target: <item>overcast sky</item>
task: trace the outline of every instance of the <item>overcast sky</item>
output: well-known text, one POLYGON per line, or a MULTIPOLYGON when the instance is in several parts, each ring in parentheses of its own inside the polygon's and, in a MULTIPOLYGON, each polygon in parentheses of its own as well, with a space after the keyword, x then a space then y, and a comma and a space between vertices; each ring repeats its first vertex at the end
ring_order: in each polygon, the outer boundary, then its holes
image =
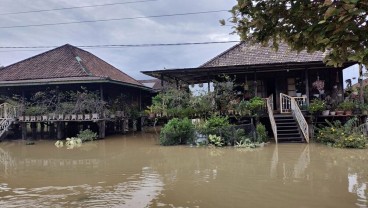
MULTIPOLYGON (((219 19, 227 19, 231 16, 229 12, 214 13, 182 16, 101 22, 82 24, 61 25, 38 27, 8 28, 0 28, 0 46, 60 46, 68 43, 76 46, 87 45, 114 44, 176 43, 239 40, 238 35, 229 35, 232 31, 231 27, 224 27, 219 24, 219 19)), ((230 10, 232 6, 236 4, 236 0, 161 0, 120 5, 76 9, 22 14, 11 14, 1 15, 5 13, 50 9, 112 3, 143 1, 140 0, 34 0, 1 0, 0 27, 78 21, 159 15, 218 10, 230 10)), ((197 67, 236 43, 221 44, 161 47, 124 48, 116 49, 100 48, 86 49, 109 63, 137 79, 143 79, 148 77, 139 72, 146 70, 159 70, 165 68, 197 67)), ((0 65, 6 66, 50 49, 37 50, 23 49, 0 49, 0 65)))

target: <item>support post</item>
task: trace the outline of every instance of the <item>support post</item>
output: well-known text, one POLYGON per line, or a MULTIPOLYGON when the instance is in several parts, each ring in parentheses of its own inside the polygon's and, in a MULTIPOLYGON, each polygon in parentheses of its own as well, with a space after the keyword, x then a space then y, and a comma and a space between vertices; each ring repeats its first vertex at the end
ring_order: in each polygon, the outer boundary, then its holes
POLYGON ((40 123, 40 138, 43 139, 44 139, 44 127, 45 127, 44 123, 40 123))
POLYGON ((101 139, 105 138, 106 123, 106 121, 104 120, 100 121, 99 122, 99 138, 101 139))
POLYGON ((63 126, 64 122, 57 122, 57 139, 59 140, 63 139, 63 126))
POLYGON ((360 103, 363 104, 364 104, 364 97, 363 93, 364 91, 363 76, 363 68, 361 62, 359 65, 359 79, 358 77, 360 89, 359 93, 360 103))
POLYGON ((37 139, 37 123, 36 122, 32 122, 31 125, 32 139, 33 140, 37 139))
POLYGON ((23 122, 24 123, 21 123, 22 140, 26 140, 27 138, 27 123, 23 122))
POLYGON ((309 106, 310 101, 309 96, 310 98, 309 85, 309 72, 307 67, 305 70, 305 82, 306 96, 307 96, 306 100, 306 104, 309 106))

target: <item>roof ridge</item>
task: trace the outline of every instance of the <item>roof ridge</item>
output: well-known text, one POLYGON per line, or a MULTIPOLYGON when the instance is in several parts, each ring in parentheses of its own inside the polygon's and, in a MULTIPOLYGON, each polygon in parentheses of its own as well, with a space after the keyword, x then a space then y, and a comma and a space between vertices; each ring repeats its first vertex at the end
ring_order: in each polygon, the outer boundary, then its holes
POLYGON ((39 54, 35 55, 30 57, 14 63, 7 66, 2 67, 0 70, 5 69, 12 66, 16 64, 19 64, 24 62, 38 57, 43 55, 54 51, 61 48, 66 46, 71 44, 64 44, 64 45, 54 48, 50 50, 48 50, 39 54))
POLYGON ((235 48, 239 46, 244 43, 246 42, 244 41, 240 41, 242 42, 238 43, 224 51, 208 61, 198 67, 198 68, 203 67, 207 64, 217 59, 218 58, 219 58, 225 54, 229 52, 235 48))
MULTIPOLYGON (((74 49, 82 51, 88 53, 88 54, 93 56, 95 57, 106 64, 112 67, 112 69, 113 69, 118 72, 121 73, 126 76, 135 81, 139 84, 142 85, 139 81, 122 71, 114 66, 107 62, 90 52, 86 50, 73 46, 71 46, 75 48, 74 49)), ((108 78, 113 79, 113 78, 108 76, 108 78)), ((88 68, 87 69, 90 71, 88 68)), ((96 76, 98 75, 93 75, 96 76)))

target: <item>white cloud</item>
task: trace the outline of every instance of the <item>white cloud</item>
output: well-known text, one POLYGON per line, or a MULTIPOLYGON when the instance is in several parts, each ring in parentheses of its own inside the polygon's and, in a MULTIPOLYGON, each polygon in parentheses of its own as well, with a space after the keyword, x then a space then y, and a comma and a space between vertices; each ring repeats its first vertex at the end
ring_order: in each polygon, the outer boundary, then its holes
MULTIPOLYGON (((226 12, 207 14, 158 18, 77 24, 40 27, 33 27, 6 29, 0 29, 0 46, 37 46, 48 45, 59 46, 68 43, 75 45, 123 44, 160 43, 193 42, 211 41, 238 40, 237 35, 229 35, 231 28, 220 26, 218 20, 230 18, 230 13, 226 12)), ((16 15, 0 15, 0 26, 24 25, 76 21, 104 19, 143 16, 217 10, 224 9, 229 10, 237 2, 234 0, 230 1, 218 0, 159 0, 151 2, 111 6, 35 13, 16 15)), ((108 49, 87 49, 92 53, 137 79, 146 78, 140 71, 147 70, 154 70, 166 68, 196 67, 235 44, 213 44, 213 45, 157 47, 108 49)), ((3 0, 0 13, 47 9, 98 4, 102 4, 101 1, 94 0, 88 1, 48 0, 47 4, 42 0, 3 0)), ((0 49, 0 65, 8 65, 45 51, 46 50, 30 51, 4 52, 10 49, 0 49)), ((110 0, 102 3, 116 3, 117 1, 110 0)))

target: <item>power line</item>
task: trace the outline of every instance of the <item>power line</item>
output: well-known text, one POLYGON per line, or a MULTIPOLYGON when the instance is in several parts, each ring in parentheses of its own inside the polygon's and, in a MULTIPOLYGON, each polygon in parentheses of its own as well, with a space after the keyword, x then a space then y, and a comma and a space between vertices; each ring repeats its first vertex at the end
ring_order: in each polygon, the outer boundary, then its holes
POLYGON ((117 5, 132 4, 136 3, 140 3, 157 1, 159 0, 142 0, 140 1, 134 1, 126 2, 114 3, 102 4, 90 5, 82 6, 68 7, 51 9, 35 10, 28 11, 14 12, 4 13, 0 13, 1 17, 3 15, 12 15, 21 14, 36 13, 54 11, 67 10, 76 9, 87 8, 96 7, 100 7, 117 5))
POLYGON ((121 18, 107 19, 94 20, 76 21, 72 22, 52 23, 39 24, 27 25, 8 26, 4 26, 0 27, 0 29, 23 28, 30 27, 55 26, 53 25, 65 25, 76 24, 87 23, 104 22, 113 21, 132 20, 139 19, 156 18, 167 17, 180 16, 193 15, 204 14, 215 13, 224 12, 228 12, 228 10, 214 10, 212 11, 190 12, 186 13, 169 14, 159 15, 146 16, 132 17, 121 18))
MULTIPOLYGON (((198 45, 220 44, 227 43, 238 43, 241 41, 212 41, 208 42, 193 42, 173 43, 168 43, 148 44, 116 44, 96 45, 83 45, 77 46, 75 47, 84 48, 116 48, 137 47, 148 47, 177 46, 198 45)), ((40 49, 38 50, 60 47, 58 46, 0 46, 0 49, 40 49)), ((32 50, 17 50, 20 51, 34 51, 32 50)), ((7 52, 5 51, 0 51, 1 52, 7 52)))

